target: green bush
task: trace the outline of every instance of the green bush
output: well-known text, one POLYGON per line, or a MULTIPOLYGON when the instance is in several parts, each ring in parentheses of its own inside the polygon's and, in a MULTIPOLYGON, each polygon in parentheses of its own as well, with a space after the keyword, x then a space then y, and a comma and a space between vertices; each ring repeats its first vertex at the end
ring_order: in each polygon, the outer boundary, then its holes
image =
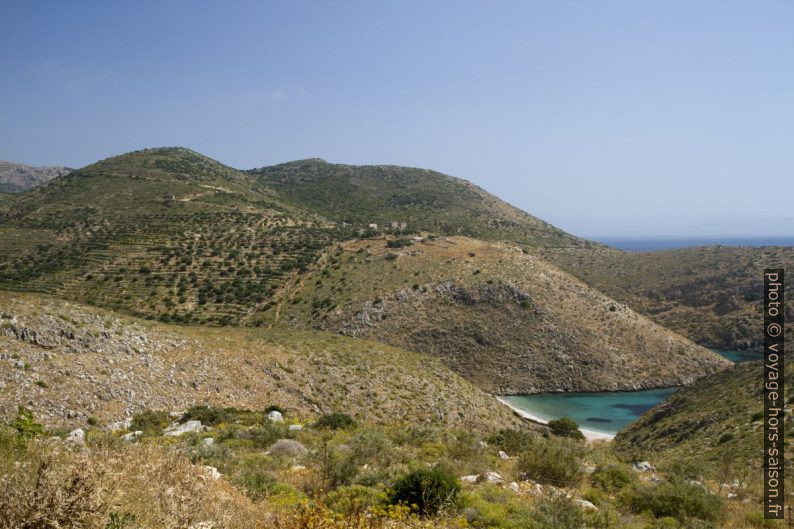
POLYGON ((169 417, 167 413, 163 411, 155 411, 147 410, 133 416, 130 428, 133 431, 140 430, 147 434, 160 434, 163 429, 169 425, 169 417))
POLYGON ((536 523, 535 527, 539 529, 583 529, 585 526, 584 514, 581 509, 574 504, 573 500, 562 494, 549 497, 543 497, 536 505, 535 519, 536 523))
POLYGON ((409 246, 413 244, 411 240, 402 238, 400 239, 391 240, 387 241, 387 248, 396 248, 405 247, 409 246))
POLYGON ((417 469, 402 477, 395 482, 391 494, 390 500, 392 504, 402 504, 406 505, 416 512, 423 515, 433 515, 439 512, 442 508, 451 507, 457 504, 460 489, 460 485, 456 477, 446 469, 437 467, 429 469, 417 469))
POLYGON ((488 443, 492 444, 510 455, 514 454, 518 454, 531 448, 536 440, 536 436, 525 430, 511 429, 502 429, 487 439, 488 443))
POLYGON ((326 414, 322 416, 315 422, 314 427, 318 428, 335 429, 342 429, 355 426, 355 422, 352 417, 344 413, 338 412, 333 412, 335 413, 326 414))
POLYGON ((18 436, 24 439, 30 439, 43 434, 44 430, 43 426, 35 421, 33 412, 21 406, 18 409, 18 415, 11 425, 17 432, 18 436))
POLYGON ((582 473, 580 462, 581 448, 573 444, 563 442, 559 440, 546 440, 535 443, 532 448, 520 454, 517 465, 517 470, 528 478, 541 483, 562 487, 572 486, 580 480, 582 473))
POLYGON ((224 422, 231 422, 235 420, 240 412, 236 408, 230 407, 225 408, 219 407, 214 407, 203 405, 196 405, 188 409, 180 418, 180 422, 184 423, 190 420, 197 420, 206 426, 215 426, 224 422))
POLYGON ((652 486, 635 486, 624 497, 626 504, 634 511, 638 513, 650 512, 655 518, 666 517, 671 517, 681 522, 691 518, 714 522, 719 520, 722 508, 722 502, 719 496, 710 493, 700 486, 684 482, 665 482, 652 486))
POLYGON ((579 425, 572 419, 567 417, 553 420, 548 423, 548 427, 554 435, 582 440, 584 439, 584 436, 579 429, 579 425))
POLYGON ((611 493, 616 492, 632 482, 632 475, 626 469, 614 464, 608 465, 599 465, 590 477, 590 479, 593 485, 607 492, 611 493))
POLYGON ((326 506, 335 511, 345 515, 349 515, 355 512, 364 512, 375 507, 385 505, 388 498, 385 492, 376 488, 359 485, 352 485, 340 487, 328 493, 325 499, 326 506))

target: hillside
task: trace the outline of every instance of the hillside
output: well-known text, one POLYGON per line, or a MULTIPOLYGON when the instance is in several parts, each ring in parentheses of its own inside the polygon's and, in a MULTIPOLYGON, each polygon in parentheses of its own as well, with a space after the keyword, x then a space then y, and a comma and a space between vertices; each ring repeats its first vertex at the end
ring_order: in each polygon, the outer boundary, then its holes
POLYGON ((0 160, 0 193, 20 193, 49 181, 57 177, 67 174, 72 169, 61 166, 48 166, 38 167, 17 163, 0 160))
POLYGON ((281 202, 274 192, 245 174, 189 150, 178 148, 162 148, 134 152, 101 161, 55 180, 48 185, 0 202, 0 287, 43 292, 164 321, 224 324, 236 321, 253 306, 267 298, 283 279, 315 259, 317 252, 339 236, 338 230, 325 220, 281 202))
POLYGON ((535 246, 567 247, 598 246, 594 243, 577 238, 508 204, 467 181, 425 169, 380 165, 368 165, 358 166, 328 163, 319 159, 310 159, 256 169, 248 172, 263 182, 277 190, 281 196, 295 204, 333 220, 357 227, 378 224, 379 228, 389 227, 392 222, 405 223, 409 231, 425 230, 446 235, 460 235, 489 240, 508 240, 535 246))
MULTIPOLYGON (((682 462, 700 466, 714 476, 732 466, 735 473, 751 473, 753 479, 760 477, 755 469, 760 468, 763 451, 763 364, 759 362, 749 362, 736 365, 681 389, 661 404, 644 414, 640 419, 618 434, 615 440, 617 451, 635 460, 649 460, 663 464, 682 462)), ((786 366, 786 395, 794 395, 794 373, 789 362, 786 366)), ((785 432, 787 436, 794 435, 793 431, 785 432)), ((792 412, 787 408, 788 416, 792 412)))
POLYGON ((382 238, 347 242, 277 294, 268 310, 255 317, 255 323, 317 328, 377 340, 440 357, 451 368, 487 391, 500 394, 529 393, 548 391, 628 390, 684 384, 729 364, 722 358, 659 326, 536 257, 528 255, 514 245, 492 243, 461 237, 416 237, 421 240, 382 238))
MULTIPOLYGON (((762 350, 762 335, 758 330, 762 325, 763 268, 794 269, 794 248, 765 247, 761 248, 715 246, 642 253, 632 253, 603 248, 578 250, 543 250, 541 256, 596 288, 621 301, 657 322, 703 345, 734 350, 762 350)), ((794 292, 789 281, 787 291, 786 317, 788 322, 794 322, 794 292)))
POLYGON ((311 415, 340 411, 377 423, 443 424, 449 426, 477 425, 498 428, 521 423, 508 408, 455 374, 432 358, 377 343, 318 332, 176 327, 139 320, 45 296, 0 292, 0 417, 10 421, 20 405, 30 408, 48 426, 80 426, 92 417, 105 424, 148 409, 181 411, 196 403, 257 409, 276 404, 296 415, 311 415))

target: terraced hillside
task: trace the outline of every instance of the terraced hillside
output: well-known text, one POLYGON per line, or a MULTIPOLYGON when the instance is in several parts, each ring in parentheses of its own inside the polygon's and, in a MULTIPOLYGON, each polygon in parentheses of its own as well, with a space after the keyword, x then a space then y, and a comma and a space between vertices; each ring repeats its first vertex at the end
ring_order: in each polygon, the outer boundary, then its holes
MULTIPOLYGON (((759 361, 738 364, 680 390, 619 433, 616 439, 616 449, 621 453, 636 460, 648 459, 665 464, 684 462, 701 467, 713 476, 728 471, 759 479, 763 453, 763 363, 759 361)), ((788 363, 786 367, 786 395, 794 395, 794 364, 788 363)), ((792 410, 786 406, 787 423, 790 418, 792 410)), ((793 429, 785 433, 789 438, 794 435, 793 429)))
POLYGON ((469 182, 430 170, 395 166, 373 165, 356 166, 328 163, 319 159, 309 159, 248 171, 262 182, 274 188, 286 200, 330 219, 357 227, 378 224, 379 228, 405 223, 407 229, 413 231, 426 230, 445 235, 462 235, 489 240, 508 240, 536 246, 565 247, 586 247, 599 245, 575 237, 506 203, 469 182))
POLYGON ((303 328, 307 326, 377 340, 440 357, 451 368, 487 391, 500 394, 570 391, 638 389, 683 384, 728 365, 724 359, 655 324, 558 269, 512 245, 485 242, 462 237, 415 237, 422 240, 386 238, 346 242, 279 293, 270 309, 256 317, 258 322, 303 328))
POLYGON ((274 192, 248 176, 187 149, 169 148, 140 151, 115 157, 75 171, 48 184, 0 203, 0 286, 50 293, 165 321, 226 324, 234 322, 268 298, 283 280, 314 260, 321 249, 341 235, 331 223, 281 202, 274 192))
MULTIPOLYGON (((657 322, 703 345, 735 350, 762 350, 762 335, 759 330, 762 324, 763 274, 765 268, 794 269, 794 248, 767 247, 759 248, 714 246, 643 253, 630 253, 604 248, 543 250, 541 256, 657 322)), ((794 323, 794 291, 789 280, 787 290, 786 319, 794 323)), ((788 336, 792 331, 793 326, 789 325, 788 336)))
POLYGON ((472 426, 505 427, 521 423, 507 407, 449 370, 435 359, 378 343, 316 332, 173 326, 144 321, 42 295, 0 292, 0 418, 8 420, 16 416, 18 406, 27 406, 49 426, 84 425, 90 417, 105 423, 148 409, 183 410, 196 403, 259 409, 275 404, 289 409, 293 415, 313 415, 341 411, 374 422, 472 426))

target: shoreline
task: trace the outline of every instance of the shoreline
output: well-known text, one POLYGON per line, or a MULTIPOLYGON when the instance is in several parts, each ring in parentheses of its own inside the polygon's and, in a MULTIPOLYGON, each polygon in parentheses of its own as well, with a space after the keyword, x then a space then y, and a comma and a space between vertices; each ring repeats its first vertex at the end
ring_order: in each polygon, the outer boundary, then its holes
MULTIPOLYGON (((512 405, 498 396, 495 398, 501 403, 509 408, 524 418, 536 423, 543 425, 547 425, 548 421, 516 407, 512 405)), ((580 430, 588 442, 599 441, 611 441, 616 436, 613 434, 609 434, 581 428, 580 430)))

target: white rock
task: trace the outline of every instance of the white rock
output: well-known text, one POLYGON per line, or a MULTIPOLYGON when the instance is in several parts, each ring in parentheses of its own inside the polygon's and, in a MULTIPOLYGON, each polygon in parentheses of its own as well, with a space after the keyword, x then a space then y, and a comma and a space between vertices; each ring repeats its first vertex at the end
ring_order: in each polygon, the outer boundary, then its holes
POLYGON ((288 430, 291 431, 301 431, 303 428, 304 427, 300 424, 291 424, 293 425, 289 425, 288 430))
POLYGON ((143 435, 143 431, 137 430, 139 431, 134 431, 126 434, 122 436, 122 440, 126 442, 132 442, 142 435, 143 435))
POLYGON ((634 465, 634 469, 641 472, 655 471, 656 469, 647 461, 643 461, 639 462, 634 465))
POLYGON ((267 416, 268 419, 273 422, 282 422, 283 420, 283 416, 280 411, 274 410, 270 412, 269 412, 267 416))
POLYGON ((85 444, 85 432, 80 427, 70 432, 67 436, 65 440, 68 443, 81 444, 79 445, 85 444))
POLYGON ((211 479, 216 480, 220 478, 221 477, 221 473, 217 470, 217 468, 210 466, 203 466, 203 469, 205 472, 211 479))
POLYGON ((650 480, 655 483, 658 483, 662 481, 662 478, 655 474, 654 474, 650 476, 650 480))
POLYGON ((126 419, 109 424, 107 428, 109 431, 113 432, 124 429, 127 429, 131 427, 132 419, 131 417, 126 418, 126 419))
POLYGON ((729 498, 727 499, 735 499, 737 496, 737 494, 733 493, 728 493, 727 497, 729 498))
POLYGON ((189 432, 201 432, 206 428, 197 420, 190 420, 183 424, 174 423, 162 431, 165 436, 180 436, 189 432))
POLYGON ((205 446, 211 446, 214 444, 215 440, 214 438, 205 438, 202 440, 202 444, 205 446))
POLYGON ((499 473, 492 471, 488 471, 485 475, 485 480, 490 483, 502 483, 503 479, 499 473))
POLYGON ((498 453, 499 456, 501 460, 505 460, 509 459, 509 457, 505 452, 500 450, 498 453))
POLYGON ((476 483, 479 477, 479 475, 465 475, 460 478, 461 482, 468 483, 476 483))
POLYGON ((517 482, 512 482, 508 485, 508 489, 509 488, 515 492, 518 493, 520 492, 520 488, 517 482))
POLYGON ((598 510, 598 508, 591 502, 587 500, 577 498, 573 500, 574 503, 580 507, 585 509, 592 510, 598 510))

